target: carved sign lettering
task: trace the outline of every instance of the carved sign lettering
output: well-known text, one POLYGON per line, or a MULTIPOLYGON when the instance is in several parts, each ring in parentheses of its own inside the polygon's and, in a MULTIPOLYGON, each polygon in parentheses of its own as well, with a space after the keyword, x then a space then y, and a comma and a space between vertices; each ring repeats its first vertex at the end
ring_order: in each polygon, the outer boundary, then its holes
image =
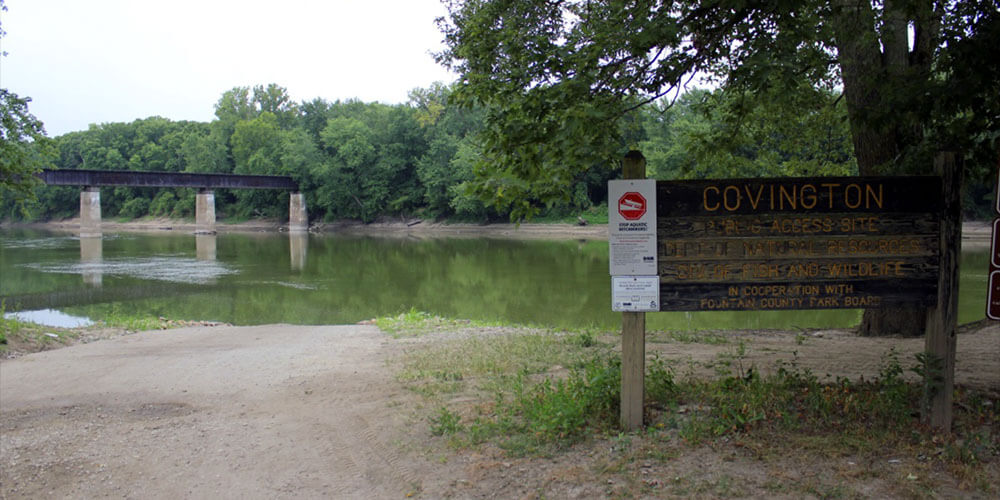
POLYGON ((846 178, 808 178, 704 180, 657 183, 657 256, 661 287, 661 310, 738 310, 868 308, 903 304, 932 304, 936 298, 941 212, 941 180, 936 177, 850 177, 846 178))

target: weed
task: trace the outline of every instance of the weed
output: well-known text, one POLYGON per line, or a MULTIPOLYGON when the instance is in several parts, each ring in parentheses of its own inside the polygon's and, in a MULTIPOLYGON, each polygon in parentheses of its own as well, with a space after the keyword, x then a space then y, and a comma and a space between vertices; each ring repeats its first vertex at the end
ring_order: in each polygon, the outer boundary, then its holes
POLYGON ((438 415, 430 417, 431 427, 431 433, 436 436, 448 436, 455 435, 463 429, 460 423, 460 416, 452 412, 446 407, 441 407, 438 411, 438 415))
POLYGON ((661 360, 658 354, 647 363, 645 388, 647 398, 653 401, 664 402, 670 401, 676 390, 673 371, 661 360))
POLYGON ((164 320, 157 316, 143 313, 125 312, 119 303, 114 303, 109 310, 102 315, 101 323, 109 327, 115 327, 133 331, 140 331, 160 329, 165 328, 164 324, 164 320))
MULTIPOLYGON (((468 446, 490 443, 513 456, 549 454, 596 435, 609 436, 622 464, 641 454, 647 457, 676 455, 678 447, 712 443, 735 443, 762 458, 796 451, 826 457, 879 454, 883 450, 901 450, 937 462, 968 486, 989 494, 995 492, 988 469, 1000 455, 1000 407, 995 397, 956 389, 955 439, 933 435, 915 419, 923 387, 905 381, 896 350, 885 353, 876 378, 823 380, 798 364, 796 358, 764 371, 746 362, 749 347, 740 341, 717 359, 717 378, 676 377, 672 364, 655 356, 647 362, 646 399, 652 423, 635 446, 636 435, 618 433, 621 360, 585 332, 569 334, 535 332, 465 338, 407 354, 400 377, 406 383, 426 388, 428 397, 437 397, 448 384, 474 390, 487 398, 469 407, 473 415, 460 420, 457 414, 442 407, 430 420, 433 433, 451 437, 451 443, 468 446)), ((854 496, 854 492, 839 482, 768 483, 763 488, 776 493, 800 492, 825 497, 854 496)), ((735 479, 724 477, 711 481, 686 481, 672 485, 673 493, 687 492, 713 496, 730 496, 744 493, 735 479)), ((908 487, 920 486, 910 480, 908 487)))
POLYGON ((429 323, 433 320, 438 319, 428 313, 417 310, 411 307, 411 309, 396 316, 376 318, 375 323, 378 328, 396 338, 418 336, 434 330, 436 325, 429 323))
POLYGON ((19 321, 13 318, 8 319, 6 316, 6 303, 4 300, 0 300, 0 352, 6 350, 8 333, 12 333, 17 328, 19 328, 19 321))
POLYGON ((942 389, 944 385, 944 360, 940 357, 930 352, 923 352, 915 355, 917 362, 910 370, 919 376, 921 380, 922 395, 921 402, 922 400, 921 413, 924 415, 930 415, 930 404, 933 399, 942 389))
POLYGON ((844 485, 840 484, 832 485, 821 483, 807 486, 804 491, 819 498, 828 499, 846 498, 850 492, 844 485))
POLYGON ((479 417, 469 426, 471 442, 481 442, 492 439, 501 439, 500 446, 513 454, 537 454, 553 447, 560 448, 583 439, 591 430, 603 431, 612 428, 617 419, 620 383, 620 362, 614 357, 596 357, 576 364, 567 379, 553 380, 547 379, 531 385, 524 371, 506 382, 507 393, 501 392, 497 394, 497 403, 492 414, 479 417))
POLYGON ((620 453, 624 453, 628 452, 631 448, 632 444, 632 436, 624 432, 620 432, 612 438, 614 444, 612 448, 620 453))
POLYGON ((718 360, 715 365, 716 374, 721 377, 732 376, 734 375, 740 377, 745 376, 743 362, 747 354, 747 346, 745 342, 741 340, 730 352, 722 353, 718 356, 718 360), (733 373, 734 368, 737 371, 733 373))
POLYGON ((989 430, 984 429, 970 434, 961 439, 957 439, 946 444, 944 448, 944 455, 949 461, 967 465, 972 465, 987 461, 991 455, 997 454, 1000 450, 998 446, 998 440, 991 436, 989 430))
POLYGON ((581 347, 587 348, 595 346, 595 338, 592 332, 588 331, 582 331, 571 337, 572 342, 573 342, 581 347))

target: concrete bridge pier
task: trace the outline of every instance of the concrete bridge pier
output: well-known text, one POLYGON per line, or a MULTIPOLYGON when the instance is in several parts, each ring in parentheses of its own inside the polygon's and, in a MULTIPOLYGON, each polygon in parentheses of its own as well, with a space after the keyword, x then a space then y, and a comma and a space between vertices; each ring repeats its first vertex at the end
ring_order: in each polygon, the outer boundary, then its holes
POLYGON ((289 218, 289 232, 295 232, 308 231, 309 225, 304 194, 296 191, 290 193, 289 218))
POLYGON ((102 237, 101 220, 100 191, 98 187, 87 186, 81 191, 80 200, 80 238, 102 237))
POLYGON ((210 189, 199 189, 196 198, 196 234, 212 234, 216 233, 216 221, 214 195, 214 191, 210 189))

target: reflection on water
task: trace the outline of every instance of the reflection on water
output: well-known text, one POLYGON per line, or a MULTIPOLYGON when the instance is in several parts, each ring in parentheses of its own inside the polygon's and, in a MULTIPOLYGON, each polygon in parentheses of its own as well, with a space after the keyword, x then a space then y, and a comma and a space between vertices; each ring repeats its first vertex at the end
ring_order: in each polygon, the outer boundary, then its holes
POLYGON ((196 245, 196 252, 197 260, 202 261, 215 261, 217 256, 217 238, 216 234, 202 234, 200 233, 195 235, 196 245))
MULTIPOLYGON (((414 309, 441 316, 573 328, 619 329, 622 315, 611 311, 607 241, 526 241, 491 239, 407 239, 298 234, 220 234, 196 238, 183 234, 108 235, 89 251, 81 238, 79 252, 62 237, 24 231, 0 230, 0 296, 6 300, 8 310, 49 308, 98 319, 110 313, 166 316, 174 319, 223 321, 241 325, 276 323, 311 324, 351 323, 414 309), (100 288, 92 282, 100 275, 100 288)), ((858 310, 808 310, 804 311, 698 312, 655 313, 647 315, 647 329, 814 328, 855 326, 861 317, 858 310)), ((960 322, 983 318, 988 250, 963 252, 960 296, 960 322)))
POLYGON ((80 265, 84 283, 94 287, 101 287, 103 282, 103 272, 101 268, 103 259, 103 241, 101 236, 92 236, 88 237, 80 237, 79 241, 80 245, 80 265))
POLYGON ((288 233, 290 253, 290 268, 294 271, 301 271, 305 268, 307 259, 308 251, 309 233, 302 231, 292 231, 288 233))
POLYGON ((25 264, 24 267, 44 273, 67 274, 83 274, 85 282, 95 275, 100 281, 102 276, 128 277, 144 280, 151 280, 195 284, 212 284, 221 276, 238 273, 236 271, 216 262, 203 261, 187 257, 147 257, 149 258, 121 259, 75 263, 41 264, 25 264))
POLYGON ((87 318, 69 315, 56 310, 46 309, 41 310, 12 312, 3 314, 5 318, 13 318, 21 321, 34 323, 46 326, 62 328, 73 328, 90 326, 94 323, 87 318))
POLYGON ((0 248, 7 249, 21 249, 46 250, 70 248, 71 247, 75 248, 79 238, 74 236, 58 235, 54 235, 46 237, 30 237, 20 238, 8 237, 7 233, 0 231, 0 236, 4 236, 0 240, 0 248))

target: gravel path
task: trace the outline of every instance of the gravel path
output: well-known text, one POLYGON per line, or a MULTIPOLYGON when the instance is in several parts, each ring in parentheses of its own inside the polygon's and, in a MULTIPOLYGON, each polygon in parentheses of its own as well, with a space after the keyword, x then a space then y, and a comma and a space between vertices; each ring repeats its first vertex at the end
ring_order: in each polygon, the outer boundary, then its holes
POLYGON ((273 497, 400 498, 421 482, 423 460, 402 460, 406 437, 399 434, 407 425, 404 400, 412 396, 400 391, 385 363, 386 338, 373 326, 273 326, 194 328, 148 332, 26 356, 0 365, 0 498, 70 497, 181 498, 252 498, 273 497))

